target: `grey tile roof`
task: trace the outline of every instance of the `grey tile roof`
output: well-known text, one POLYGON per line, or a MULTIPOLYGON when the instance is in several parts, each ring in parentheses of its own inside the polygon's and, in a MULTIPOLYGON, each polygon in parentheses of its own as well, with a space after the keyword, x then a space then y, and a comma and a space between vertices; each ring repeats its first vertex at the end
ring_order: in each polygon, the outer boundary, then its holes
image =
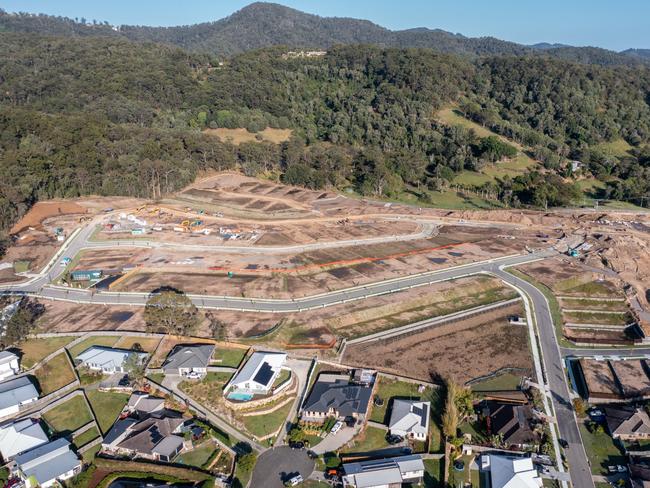
POLYGON ((35 399, 39 396, 35 386, 27 376, 23 376, 0 383, 0 409, 2 409, 18 405, 31 399, 35 399))
POLYGON ((75 357, 75 360, 81 361, 84 364, 90 364, 97 365, 105 369, 118 369, 122 367, 130 355, 134 354, 138 356, 140 363, 147 357, 147 353, 134 351, 126 349, 113 348, 102 346, 91 346, 75 357))
POLYGON ((405 481, 403 475, 410 472, 423 471, 424 467, 421 456, 417 455, 409 455, 390 458, 358 462, 344 464, 343 468, 346 476, 350 477, 354 477, 354 485, 358 488, 362 488, 378 486, 385 486, 391 484, 400 484, 405 481))
POLYGON ((54 479, 73 469, 81 464, 75 453, 71 450, 71 443, 64 438, 60 438, 45 444, 44 444, 16 457, 15 461, 27 478, 34 476, 40 485, 54 479))
POLYGON ((389 424, 390 430, 397 430, 409 433, 416 433, 428 435, 430 403, 417 400, 410 400, 394 399, 389 424))
POLYGON ((354 414, 366 414, 370 398, 372 391, 372 387, 368 386, 350 384, 346 376, 331 381, 328 374, 328 378, 324 381, 320 376, 313 386, 311 391, 304 404, 303 410, 313 412, 326 413, 331 409, 338 411, 340 416, 346 416, 354 414))
POLYGON ((172 370, 176 370, 180 368, 204 368, 208 366, 210 359, 215 348, 214 344, 199 344, 195 345, 177 345, 168 356, 163 364, 162 369, 166 371, 172 370))

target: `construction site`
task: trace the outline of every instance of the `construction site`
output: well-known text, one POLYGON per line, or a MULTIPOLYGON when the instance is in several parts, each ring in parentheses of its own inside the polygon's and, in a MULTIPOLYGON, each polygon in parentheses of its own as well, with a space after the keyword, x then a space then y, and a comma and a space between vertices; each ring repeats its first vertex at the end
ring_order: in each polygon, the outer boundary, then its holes
MULTIPOLYGON (((13 244, 0 263, 0 282, 14 283, 34 277, 53 258, 64 243, 83 228, 91 231, 77 254, 53 264, 66 270, 53 285, 62 288, 84 288, 99 293, 148 293, 167 285, 194 295, 274 299, 297 299, 495 259, 552 249, 556 255, 515 268, 528 279, 546 287, 562 323, 558 325, 568 344, 622 345, 643 342, 649 332, 647 283, 650 279, 650 266, 645 258, 650 240, 650 221, 645 214, 605 214, 586 210, 537 212, 525 210, 450 211, 356 198, 330 191, 313 191, 227 172, 202 179, 179 192, 156 202, 139 199, 96 197, 38 203, 12 230, 13 244)), ((347 342, 424 321, 515 299, 517 294, 495 277, 476 275, 310 310, 283 313, 219 310, 219 318, 227 323, 229 340, 308 352, 324 358, 336 358, 342 351, 347 362, 376 367, 380 357, 384 368, 424 380, 433 375, 452 375, 466 381, 511 368, 521 376, 530 374, 530 360, 524 326, 509 323, 508 316, 522 314, 521 306, 463 318, 371 346, 362 342, 341 348, 347 342), (484 355, 479 349, 495 337, 509 347, 484 355), (452 353, 460 347, 473 358, 471 369, 452 353), (408 349, 418 361, 397 360, 408 349)), ((117 330, 145 330, 141 307, 92 306, 48 301, 39 325, 42 331, 117 330)), ((202 321, 196 336, 210 337, 209 322, 201 310, 202 321)))

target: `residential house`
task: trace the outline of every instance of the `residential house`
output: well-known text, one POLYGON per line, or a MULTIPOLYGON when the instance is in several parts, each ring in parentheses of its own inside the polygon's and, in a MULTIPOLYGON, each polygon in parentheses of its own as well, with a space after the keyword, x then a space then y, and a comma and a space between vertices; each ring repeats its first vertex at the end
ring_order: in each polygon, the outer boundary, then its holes
POLYGON ((17 414, 20 410, 21 406, 38 400, 38 391, 28 376, 22 376, 17 378, 0 383, 0 418, 17 414))
POLYGON ((0 426, 0 454, 5 463, 10 461, 17 455, 48 442, 48 437, 38 421, 29 418, 11 422, 0 426))
POLYGON ((487 422, 488 432, 493 435, 498 435, 502 437, 504 445, 511 447, 524 448, 533 445, 539 440, 539 436, 532 430, 531 425, 534 419, 532 408, 528 405, 515 405, 507 403, 487 401, 487 422))
POLYGON ((15 459, 17 475, 25 482, 26 488, 32 488, 36 486, 43 488, 48 488, 63 480, 69 479, 81 471, 82 463, 72 449, 69 441, 64 438, 60 438, 39 446, 19 455, 15 459))
POLYGON ((534 466, 530 457, 516 457, 500 455, 486 454, 481 456, 481 471, 489 472, 490 483, 491 488, 542 488, 542 481, 537 470, 534 466))
POLYGON ((396 399, 393 402, 389 426, 389 430, 391 434, 422 441, 426 440, 428 435, 430 422, 430 402, 396 399))
POLYGON ((405 483, 416 484, 422 483, 425 469, 421 456, 417 455, 407 455, 398 457, 349 463, 343 464, 343 485, 358 488, 401 488, 405 483))
POLYGON ((163 410, 165 402, 166 401, 162 398, 155 397, 143 392, 133 392, 131 395, 125 407, 126 412, 135 414, 139 417, 143 417, 154 413, 163 410))
POLYGON ((630 458, 628 466, 629 471, 630 481, 632 488, 650 488, 650 459, 644 456, 630 455, 630 458))
POLYGON ((128 358, 132 355, 136 355, 138 364, 142 364, 146 359, 147 353, 123 349, 100 346, 91 346, 76 357, 75 362, 84 366, 92 370, 99 371, 106 374, 123 373, 128 372, 126 368, 128 358))
POLYGON ((628 405, 623 406, 613 406, 604 408, 608 430, 613 438, 627 441, 647 439, 650 439, 650 418, 645 409, 628 405))
POLYGON ((207 373, 207 368, 215 348, 214 344, 198 344, 196 345, 179 345, 174 348, 167 357, 162 367, 165 374, 184 375, 193 372, 203 375, 207 373))
POLYGON ((166 462, 170 462, 184 448, 184 439, 182 435, 187 428, 188 423, 179 412, 168 410, 163 410, 152 413, 142 420, 130 417, 118 419, 106 435, 102 443, 102 452, 106 454, 132 457, 166 462))
POLYGON ((372 386, 354 384, 350 383, 349 376, 340 374, 321 374, 313 386, 301 410, 301 419, 309 421, 323 421, 328 417, 344 418, 349 417, 364 419, 367 412, 372 390, 372 386))
POLYGON ((248 359, 237 373, 233 377, 226 386, 225 391, 228 398, 236 400, 249 400, 255 395, 265 395, 269 393, 285 362, 287 357, 286 353, 255 351, 248 359))
POLYGON ((19 363, 19 357, 15 354, 9 351, 5 350, 0 352, 0 381, 3 381, 13 376, 14 376, 20 372, 19 363))

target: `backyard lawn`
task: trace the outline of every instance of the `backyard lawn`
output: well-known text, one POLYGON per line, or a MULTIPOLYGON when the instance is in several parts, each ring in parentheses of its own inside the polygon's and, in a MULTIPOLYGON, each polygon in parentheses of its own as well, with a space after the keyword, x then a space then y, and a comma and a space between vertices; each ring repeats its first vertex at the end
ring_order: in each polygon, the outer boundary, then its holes
POLYGON ((580 421, 580 431, 585 449, 592 468, 592 473, 598 475, 607 473, 607 466, 614 465, 626 465, 626 459, 611 437, 606 432, 590 432, 584 423, 580 421))
POLYGON ((35 365, 36 363, 55 351, 63 347, 75 339, 75 336, 60 336, 62 337, 57 337, 38 339, 30 339, 25 341, 20 344, 20 349, 22 353, 21 364, 23 368, 28 369, 35 365))
POLYGON ((370 420, 387 424, 389 420, 390 413, 389 408, 391 405, 391 399, 396 398, 420 400, 429 400, 431 393, 431 389, 427 387, 422 393, 418 393, 418 385, 413 383, 389 379, 385 377, 379 377, 375 395, 383 400, 383 404, 379 406, 372 404, 372 410, 370 420))
POLYGON ((92 415, 87 406, 83 396, 78 395, 50 410, 43 415, 43 419, 56 431, 60 433, 65 432, 73 432, 93 419, 92 415))
POLYGON ((425 459, 423 462, 425 467, 424 484, 425 488, 440 488, 443 486, 444 474, 444 459, 425 459))
POLYGON ((120 336, 93 336, 95 337, 90 337, 73 346, 69 350, 70 354, 73 359, 78 355, 90 347, 94 345, 104 346, 111 347, 115 345, 118 340, 120 340, 120 336))
POLYGON ((392 447, 387 442, 385 438, 387 433, 385 430, 375 427, 367 426, 365 430, 355 438, 353 444, 342 450, 345 452, 368 452, 384 448, 392 447))
POLYGON ((213 454, 218 448, 212 441, 206 441, 193 450, 183 453, 175 459, 176 463, 202 468, 210 459, 213 454))
POLYGON ((477 393, 498 391, 517 390, 522 379, 521 375, 516 375, 509 373, 505 373, 494 377, 471 385, 472 390, 477 393))
POLYGON ((96 390, 92 390, 86 392, 89 401, 97 418, 98 423, 102 433, 106 433, 114 423, 124 406, 128 402, 129 395, 121 393, 109 392, 103 392, 96 390))
POLYGON ((77 377, 74 371, 71 367, 65 352, 62 352, 35 370, 34 375, 38 380, 42 396, 49 394, 75 381, 77 377))
POLYGON ((113 345, 116 347, 127 349, 132 349, 135 344, 139 344, 144 352, 152 353, 157 347, 160 342, 161 338, 159 337, 150 337, 128 336, 123 336, 119 341, 113 345))
POLYGON ((452 486, 464 486, 468 483, 471 483, 472 487, 477 488, 479 487, 479 470, 470 470, 470 465, 474 459, 474 455, 465 455, 451 463, 450 469, 449 484, 452 486), (463 469, 459 471, 455 468, 454 463, 457 461, 462 461, 463 465, 463 469))
POLYGON ((217 346, 213 354, 213 361, 219 366, 238 367, 242 360, 246 355, 248 349, 230 348, 226 348, 217 346))

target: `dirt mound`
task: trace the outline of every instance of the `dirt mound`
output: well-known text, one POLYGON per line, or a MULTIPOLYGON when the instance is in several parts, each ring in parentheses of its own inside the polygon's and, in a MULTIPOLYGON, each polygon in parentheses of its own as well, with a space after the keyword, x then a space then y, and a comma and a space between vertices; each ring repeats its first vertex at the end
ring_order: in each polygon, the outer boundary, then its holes
POLYGON ((10 230, 10 234, 17 234, 31 227, 40 229, 43 221, 48 218, 56 216, 74 214, 82 214, 87 213, 87 209, 74 202, 68 201, 46 201, 36 203, 23 218, 18 221, 10 230))

